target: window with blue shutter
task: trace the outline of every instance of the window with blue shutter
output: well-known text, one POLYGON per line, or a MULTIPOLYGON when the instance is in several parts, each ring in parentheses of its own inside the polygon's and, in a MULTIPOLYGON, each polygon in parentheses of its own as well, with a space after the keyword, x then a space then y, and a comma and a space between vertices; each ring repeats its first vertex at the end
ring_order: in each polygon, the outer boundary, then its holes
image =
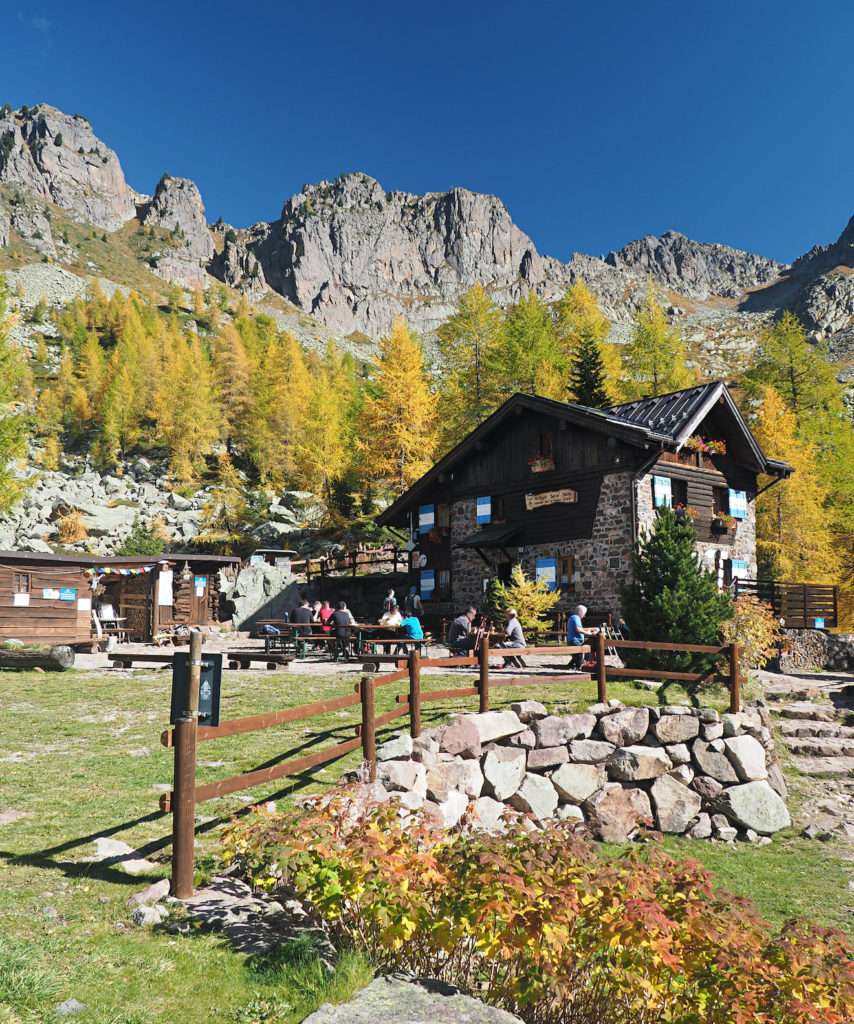
POLYGON ((672 508, 672 494, 671 479, 667 477, 653 476, 653 487, 654 507, 661 507, 672 508))
POLYGON ((747 578, 748 572, 747 560, 733 558, 731 561, 731 575, 733 579, 740 579, 747 578))
POLYGON ((736 519, 746 519, 748 509, 747 502, 747 496, 746 492, 741 490, 729 489, 729 512, 732 517, 736 519))
POLYGON ((554 558, 538 558, 536 561, 536 578, 537 582, 546 581, 549 591, 555 591, 557 584, 556 580, 557 566, 557 560, 554 558))
POLYGON ((477 498, 476 505, 476 520, 478 525, 482 525, 491 523, 491 496, 477 498))
POLYGON ((429 532, 435 527, 435 506, 431 504, 419 507, 419 533, 424 534, 429 532))
POLYGON ((421 570, 420 577, 420 595, 422 600, 432 600, 435 587, 435 574, 434 570, 421 570))

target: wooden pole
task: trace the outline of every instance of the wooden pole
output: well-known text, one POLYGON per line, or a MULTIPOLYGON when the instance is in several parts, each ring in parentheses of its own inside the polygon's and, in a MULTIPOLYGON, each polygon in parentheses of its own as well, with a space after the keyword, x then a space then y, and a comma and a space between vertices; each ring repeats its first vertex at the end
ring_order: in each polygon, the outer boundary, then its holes
POLYGON ((172 895, 181 900, 193 896, 195 816, 196 760, 199 693, 201 666, 202 633, 197 630, 191 631, 187 705, 182 716, 175 723, 173 834, 173 854, 171 888, 172 895))
POLYGON ((420 654, 417 648, 410 650, 408 661, 410 685, 409 692, 410 720, 410 732, 413 739, 421 736, 421 699, 420 676, 420 654))
POLYGON ((605 654, 606 647, 604 633, 600 631, 594 638, 595 643, 597 690, 597 699, 599 703, 607 703, 607 688, 605 654))
POLYGON ((740 669, 739 660, 739 648, 737 643, 730 644, 729 657, 730 687, 730 713, 736 713, 740 711, 740 684, 739 675, 740 669))
POLYGON ((364 676, 361 681, 360 692, 362 705, 362 727, 361 734, 364 760, 368 771, 368 782, 376 781, 376 750, 374 681, 372 677, 364 676))
POLYGON ((478 654, 479 656, 479 711, 482 713, 489 711, 489 636, 485 632, 482 637, 478 654))

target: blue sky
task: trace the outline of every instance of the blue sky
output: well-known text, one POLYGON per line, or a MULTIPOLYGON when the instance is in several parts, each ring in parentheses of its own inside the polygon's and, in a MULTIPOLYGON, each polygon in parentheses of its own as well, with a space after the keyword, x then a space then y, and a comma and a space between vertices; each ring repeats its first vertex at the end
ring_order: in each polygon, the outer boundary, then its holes
POLYGON ((540 251, 565 259, 574 251, 604 253, 636 237, 673 228, 701 240, 718 241, 789 261, 813 245, 834 240, 854 212, 851 52, 854 10, 850 0, 714 2, 584 3, 435 0, 431 3, 243 1, 45 2, 25 6, 6 0, 0 99, 15 106, 44 102, 88 116, 100 138, 117 150, 130 184, 149 192, 164 171, 197 181, 211 221, 220 216, 239 227, 278 216, 283 200, 307 183, 356 169, 376 176, 386 188, 422 192, 461 186, 498 195, 540 251))

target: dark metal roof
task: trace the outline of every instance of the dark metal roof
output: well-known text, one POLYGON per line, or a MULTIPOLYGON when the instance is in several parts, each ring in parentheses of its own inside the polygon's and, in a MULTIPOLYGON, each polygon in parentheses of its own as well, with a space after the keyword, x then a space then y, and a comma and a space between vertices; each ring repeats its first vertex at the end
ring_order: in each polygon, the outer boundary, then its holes
POLYGON ((476 532, 455 545, 457 547, 473 547, 471 548, 501 546, 506 543, 521 532, 521 527, 517 525, 500 525, 476 532))
POLYGON ((622 421, 662 433, 678 442, 692 430, 698 419, 703 417, 710 407, 721 395, 725 389, 723 383, 718 381, 663 395, 643 398, 611 407, 608 412, 622 421))

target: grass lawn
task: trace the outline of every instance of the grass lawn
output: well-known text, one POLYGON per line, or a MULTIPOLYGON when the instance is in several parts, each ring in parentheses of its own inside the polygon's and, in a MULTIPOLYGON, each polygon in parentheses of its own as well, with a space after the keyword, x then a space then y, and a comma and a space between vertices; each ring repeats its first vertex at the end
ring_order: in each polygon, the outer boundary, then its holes
MULTIPOLYGON (((26 816, 0 827, 0 1024, 27 1024, 60 1020, 52 1008, 63 999, 73 997, 89 1007, 74 1018, 82 1024, 125 1024, 226 1022, 299 1021, 324 999, 341 1000, 367 981, 371 970, 358 956, 346 957, 332 982, 321 979, 313 962, 269 966, 233 953, 222 937, 194 932, 186 936, 139 929, 131 925, 125 899, 156 878, 167 874, 171 817, 160 814, 154 785, 171 782, 172 754, 158 743, 168 717, 170 676, 168 672, 88 673, 73 671, 60 674, 0 673, 0 813, 14 808, 26 816), (106 834, 133 845, 158 866, 151 875, 132 877, 84 859, 94 854, 93 839, 106 834)), ((763 913, 776 923, 797 913, 850 931, 848 879, 854 874, 840 847, 779 835, 771 846, 729 848, 668 838, 667 849, 702 861, 731 891, 755 897, 763 913)), ((198 782, 212 781, 353 737, 358 707, 304 722, 200 745, 198 782)), ((228 672, 224 677, 222 717, 226 719, 351 693, 355 677, 305 676, 290 673, 228 672)), ((198 880, 214 869, 220 822, 253 801, 274 798, 287 807, 295 793, 319 791, 360 760, 359 753, 269 788, 210 801, 199 806, 198 880)), ((594 702, 596 685, 585 682, 568 694, 558 687, 494 689, 491 703, 497 708, 525 695, 568 710, 594 702)), ((424 706, 424 726, 458 710, 476 708, 475 699, 424 706)), ((654 702, 656 695, 615 682, 608 693, 629 703, 654 702)), ((389 710, 405 683, 377 690, 377 712, 389 710)), ((451 687, 450 677, 424 677, 424 689, 451 687)), ((723 707, 722 693, 709 702, 723 707)))

